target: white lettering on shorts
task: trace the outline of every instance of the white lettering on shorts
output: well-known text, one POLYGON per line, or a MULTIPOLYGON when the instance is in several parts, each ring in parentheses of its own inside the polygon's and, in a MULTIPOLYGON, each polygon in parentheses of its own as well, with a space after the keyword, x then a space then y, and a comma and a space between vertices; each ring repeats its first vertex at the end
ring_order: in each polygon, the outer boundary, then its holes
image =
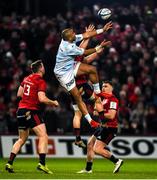
POLYGON ((67 88, 71 86, 74 82, 74 77, 70 82, 66 84, 66 86, 67 88))

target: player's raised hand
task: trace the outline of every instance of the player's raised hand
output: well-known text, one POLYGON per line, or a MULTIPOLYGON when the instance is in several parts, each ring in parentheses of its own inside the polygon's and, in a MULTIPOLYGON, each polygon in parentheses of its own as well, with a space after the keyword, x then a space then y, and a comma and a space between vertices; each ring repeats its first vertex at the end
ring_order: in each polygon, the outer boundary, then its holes
POLYGON ((109 46, 113 43, 111 41, 107 41, 105 40, 103 41, 102 41, 100 45, 103 47, 108 46, 109 46))
POLYGON ((113 27, 113 25, 111 21, 109 22, 106 24, 105 24, 103 28, 104 32, 107 31, 113 27))
POLYGON ((95 26, 92 24, 89 25, 89 26, 85 28, 86 32, 90 32, 94 30, 95 30, 95 26))
POLYGON ((101 53, 104 49, 105 46, 110 46, 112 44, 111 41, 104 41, 106 40, 102 41, 100 45, 96 46, 95 49, 97 53, 101 53))
POLYGON ((53 100, 55 101, 52 101, 52 106, 57 107, 59 106, 59 104, 57 100, 53 100))

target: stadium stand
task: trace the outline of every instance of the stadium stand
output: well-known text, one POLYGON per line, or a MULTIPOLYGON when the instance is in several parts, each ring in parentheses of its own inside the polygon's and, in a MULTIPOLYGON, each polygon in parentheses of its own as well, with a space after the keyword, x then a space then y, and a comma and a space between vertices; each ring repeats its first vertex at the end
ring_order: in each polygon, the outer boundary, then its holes
MULTIPOLYGON (((59 13, 52 17, 44 16, 19 15, 14 12, 10 16, 0 15, 0 134, 13 134, 17 132, 16 119, 16 94, 17 88, 23 77, 27 75, 30 70, 28 66, 32 61, 41 58, 46 68, 46 74, 45 78, 48 83, 48 96, 52 98, 57 98, 61 104, 61 108, 57 111, 49 107, 43 107, 45 114, 48 132, 51 133, 63 134, 72 133, 72 121, 73 113, 69 98, 63 89, 59 85, 53 73, 56 52, 60 39, 60 33, 63 28, 70 26, 75 27, 78 32, 83 32, 86 25, 93 22, 95 26, 100 28, 104 22, 96 17, 96 7, 102 7, 104 5, 94 4, 92 8, 84 7, 77 12, 67 11, 64 15, 59 13)), ((109 6, 112 10, 112 20, 114 24, 113 30, 109 33, 97 36, 90 42, 90 46, 93 46, 103 39, 110 39, 112 42, 112 46, 106 50, 99 60, 93 63, 97 67, 99 74, 100 80, 109 79, 113 81, 117 95, 120 99, 120 106, 119 117, 120 121, 119 132, 123 134, 143 135, 147 134, 152 135, 157 134, 157 45, 157 8, 151 8, 146 5, 142 7, 135 4, 127 8, 121 5, 115 7, 109 6)), ((87 133, 88 126, 84 121, 83 132, 87 133)))

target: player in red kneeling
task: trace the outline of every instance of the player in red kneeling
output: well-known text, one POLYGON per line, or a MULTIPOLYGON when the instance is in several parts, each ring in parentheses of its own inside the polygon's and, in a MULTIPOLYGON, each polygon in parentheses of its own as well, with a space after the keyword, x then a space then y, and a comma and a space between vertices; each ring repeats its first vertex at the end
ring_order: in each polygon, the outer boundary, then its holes
POLYGON ((41 102, 42 103, 55 107, 59 106, 59 105, 58 101, 49 99, 46 95, 45 93, 46 89, 46 83, 43 78, 43 76, 45 73, 45 69, 43 64, 41 60, 38 60, 31 64, 31 68, 33 73, 26 77, 25 77, 18 90, 17 95, 17 96, 20 100, 17 112, 17 116, 18 126, 19 137, 18 139, 13 146, 10 155, 8 162, 5 167, 8 172, 10 173, 14 173, 13 164, 15 158, 19 151, 26 141, 29 135, 29 128, 31 128, 35 133, 38 137, 39 141, 38 144, 39 162, 37 168, 37 169, 42 171, 48 174, 52 174, 52 173, 47 167, 45 161, 47 151, 48 141, 48 136, 46 131, 46 127, 43 119, 40 107, 41 102))

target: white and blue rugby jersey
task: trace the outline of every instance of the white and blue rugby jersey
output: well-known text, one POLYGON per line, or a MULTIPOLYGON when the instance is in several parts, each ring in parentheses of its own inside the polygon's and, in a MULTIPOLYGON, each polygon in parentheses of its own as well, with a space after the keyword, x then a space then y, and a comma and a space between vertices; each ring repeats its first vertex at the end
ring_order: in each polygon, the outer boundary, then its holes
POLYGON ((74 64, 74 60, 75 56, 80 55, 82 55, 84 53, 84 49, 83 48, 79 48, 76 44, 76 42, 78 42, 82 40, 83 38, 82 34, 78 34, 80 35, 76 35, 76 40, 72 43, 68 43, 70 42, 65 41, 62 39, 58 50, 56 58, 56 62, 55 66, 54 71, 55 74, 62 75, 66 73, 68 71, 73 69, 74 64))

